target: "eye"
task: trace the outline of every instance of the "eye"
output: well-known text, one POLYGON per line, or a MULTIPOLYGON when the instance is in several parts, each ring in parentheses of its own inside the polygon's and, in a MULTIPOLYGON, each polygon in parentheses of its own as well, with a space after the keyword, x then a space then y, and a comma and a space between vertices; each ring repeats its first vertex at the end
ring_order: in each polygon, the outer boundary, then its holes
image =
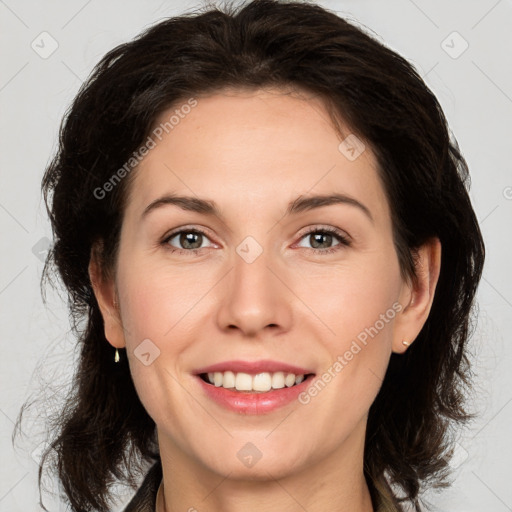
MULTIPOLYGON (((301 240, 308 240, 313 247, 307 248, 317 254, 325 254, 335 252, 351 245, 351 241, 339 230, 334 228, 320 228, 316 227, 301 236, 301 240), (334 246, 332 242, 337 242, 334 246)), ((198 254, 203 249, 209 247, 202 244, 209 239, 204 231, 196 228, 184 229, 183 228, 165 237, 161 242, 162 245, 173 253, 187 253, 198 254), (176 244, 182 247, 175 247, 176 244)), ((304 246, 299 244, 300 248, 304 246)))
MULTIPOLYGON (((310 244, 312 245, 311 250, 315 253, 321 254, 332 253, 342 249, 344 247, 350 246, 351 244, 350 240, 342 234, 342 232, 334 228, 313 228, 301 237, 301 239, 309 240, 310 244), (338 241, 338 243, 332 246, 333 241, 338 241)), ((304 247, 302 244, 298 246, 304 247)))
POLYGON ((165 246, 172 252, 187 253, 191 253, 196 254, 204 248, 203 243, 205 240, 209 240, 205 232, 196 228, 192 229, 183 229, 173 232, 162 240, 161 244, 165 246), (173 241, 182 246, 177 248, 170 243, 173 241))

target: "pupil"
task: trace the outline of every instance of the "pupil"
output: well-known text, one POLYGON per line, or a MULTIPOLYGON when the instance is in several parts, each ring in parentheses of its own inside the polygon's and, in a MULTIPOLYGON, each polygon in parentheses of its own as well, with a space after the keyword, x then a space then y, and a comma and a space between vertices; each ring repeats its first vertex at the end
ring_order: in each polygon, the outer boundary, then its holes
MULTIPOLYGON (((316 234, 312 235, 314 241, 311 245, 313 246, 311 247, 318 248, 314 245, 321 239, 327 237, 327 242, 333 241, 332 240, 332 235, 331 235, 327 233, 323 233, 321 234, 316 234)), ((320 245, 321 245, 321 241, 320 241, 320 245)))
POLYGON ((194 242, 194 237, 198 237, 202 236, 201 234, 197 233, 188 233, 184 234, 181 234, 180 238, 180 242, 184 248, 194 249, 198 248, 202 245, 200 241, 199 244, 196 248, 195 246, 191 247, 190 244, 194 245, 195 244, 193 243, 197 244, 197 240, 194 242))

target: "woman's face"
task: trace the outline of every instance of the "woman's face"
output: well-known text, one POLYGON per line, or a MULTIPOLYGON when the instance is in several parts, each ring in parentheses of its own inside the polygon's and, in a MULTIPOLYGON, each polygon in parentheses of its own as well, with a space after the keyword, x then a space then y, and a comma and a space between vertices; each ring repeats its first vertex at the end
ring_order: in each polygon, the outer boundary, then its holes
POLYGON ((238 477, 265 478, 289 474, 313 465, 361 455, 368 411, 382 383, 392 351, 403 351, 400 319, 411 292, 401 277, 393 240, 389 206, 377 174, 375 157, 367 146, 364 150, 352 136, 342 144, 320 100, 274 91, 228 91, 200 99, 191 108, 174 107, 160 117, 164 124, 178 108, 180 113, 155 142, 137 170, 123 221, 116 279, 123 331, 115 323, 105 329, 111 343, 126 347, 131 372, 140 399, 157 426, 162 455, 188 461, 200 470, 238 477), (300 384, 299 392, 285 386, 270 392, 248 393, 242 389, 256 379, 261 387, 279 386, 290 371, 285 365, 297 367, 296 373, 314 374, 300 384), (239 392, 204 382, 197 374, 208 366, 222 364, 235 375, 222 374, 226 387, 240 387, 239 392), (164 196, 185 196, 187 200, 161 202, 147 207, 164 196), (311 201, 312 197, 336 195, 340 200, 311 201), (253 367, 236 366, 232 361, 256 363, 253 367), (274 366, 257 365, 262 361, 274 361, 274 366))

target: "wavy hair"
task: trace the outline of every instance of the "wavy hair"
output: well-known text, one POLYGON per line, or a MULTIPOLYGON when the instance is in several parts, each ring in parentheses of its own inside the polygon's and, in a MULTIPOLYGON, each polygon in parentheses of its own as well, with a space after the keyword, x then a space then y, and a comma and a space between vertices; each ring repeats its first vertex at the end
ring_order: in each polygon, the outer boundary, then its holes
POLYGON ((388 482, 402 495, 393 497, 397 503, 408 501, 420 512, 419 495, 425 486, 446 486, 451 448, 450 432, 452 424, 463 424, 474 416, 467 410, 466 399, 471 387, 471 366, 466 351, 476 315, 474 299, 486 256, 482 236, 468 194, 470 174, 438 101, 411 64, 355 24, 322 7, 311 3, 256 0, 234 7, 232 3, 164 19, 131 40, 112 49, 98 63, 80 89, 61 123, 58 150, 44 172, 42 189, 55 240, 44 267, 41 284, 56 274, 64 284, 80 354, 70 393, 52 428, 52 440, 40 464, 39 481, 51 450, 57 455, 52 465, 73 511, 109 511, 112 483, 121 480, 135 487, 134 469, 138 462, 159 460, 154 423, 138 399, 124 351, 119 364, 114 363, 113 349, 105 338, 103 320, 89 280, 88 266, 92 252, 96 249, 104 276, 112 275, 117 256, 122 218, 136 168, 100 200, 97 192, 143 144, 160 114, 190 97, 201 98, 227 88, 289 88, 310 92, 321 98, 335 126, 339 120, 368 145, 377 157, 378 173, 391 208, 394 242, 403 277, 415 280, 414 251, 431 237, 438 237, 442 245, 441 271, 430 315, 413 345, 402 355, 393 353, 382 386, 369 411, 364 454, 364 470, 372 496, 388 482), (85 321, 82 331, 76 326, 85 321))

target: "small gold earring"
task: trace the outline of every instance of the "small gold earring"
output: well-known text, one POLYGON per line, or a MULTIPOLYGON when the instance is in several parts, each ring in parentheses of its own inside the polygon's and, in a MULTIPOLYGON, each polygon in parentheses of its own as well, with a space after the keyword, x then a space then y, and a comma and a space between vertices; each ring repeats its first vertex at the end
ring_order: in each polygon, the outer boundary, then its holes
POLYGON ((119 353, 117 347, 115 351, 115 355, 114 359, 115 363, 118 363, 120 359, 119 353))
POLYGON ((406 341, 404 340, 403 339, 402 344, 405 345, 407 347, 411 346, 409 345, 411 344, 406 341))

